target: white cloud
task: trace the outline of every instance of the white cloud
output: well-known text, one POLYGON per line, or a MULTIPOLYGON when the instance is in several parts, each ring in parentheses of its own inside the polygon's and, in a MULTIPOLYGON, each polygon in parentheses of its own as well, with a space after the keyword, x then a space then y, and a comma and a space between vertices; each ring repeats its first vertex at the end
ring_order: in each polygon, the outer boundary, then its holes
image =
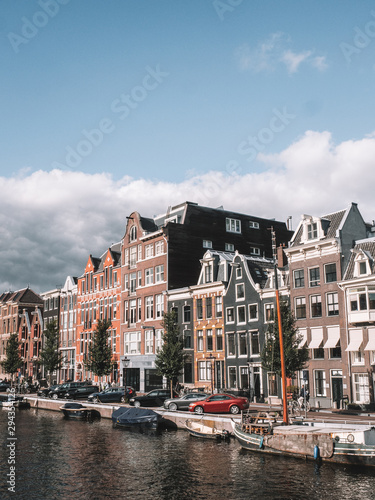
POLYGON ((284 33, 278 32, 272 34, 266 39, 253 48, 247 44, 243 44, 235 50, 235 55, 240 71, 251 71, 255 73, 266 71, 274 71, 279 64, 283 64, 286 68, 289 74, 296 73, 303 62, 321 71, 327 69, 328 65, 324 56, 313 56, 313 50, 305 50, 301 52, 297 52, 290 48, 291 38, 284 33))
POLYGON ((109 174, 91 174, 54 170, 50 172, 39 171, 31 174, 0 179, 0 260, 2 264, 0 276, 0 291, 13 290, 29 285, 39 293, 64 283, 66 276, 82 274, 89 255, 100 256, 111 244, 121 240, 125 230, 126 216, 136 209, 142 216, 151 217, 165 211, 167 207, 187 200, 213 207, 222 205, 227 209, 257 216, 285 220, 291 214, 295 228, 302 213, 310 213, 318 216, 345 208, 352 202, 357 202, 360 210, 366 221, 375 218, 375 205, 373 199, 373 187, 375 180, 375 136, 371 134, 362 139, 335 143, 329 132, 308 131, 279 154, 257 156, 266 169, 260 173, 248 173, 239 166, 233 174, 226 173, 225 169, 190 178, 178 184, 125 177, 115 182, 109 174))

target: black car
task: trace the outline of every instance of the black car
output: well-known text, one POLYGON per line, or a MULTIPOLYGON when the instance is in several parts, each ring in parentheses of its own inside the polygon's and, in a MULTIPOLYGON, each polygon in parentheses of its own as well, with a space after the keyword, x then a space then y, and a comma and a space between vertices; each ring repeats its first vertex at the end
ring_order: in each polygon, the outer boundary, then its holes
POLYGON ((91 394, 96 393, 100 390, 98 386, 90 385, 85 384, 87 385, 81 385, 77 387, 73 387, 71 388, 65 393, 64 398, 67 399, 85 399, 91 394))
MULTIPOLYGON (((169 389, 155 389, 142 396, 137 396, 129 399, 129 404, 136 407, 144 406, 149 407, 155 407, 162 406, 166 399, 171 398, 171 394, 169 389)), ((177 393, 173 392, 173 397, 178 397, 177 393)))
POLYGON ((53 391, 58 388, 61 384, 57 385, 52 385, 49 387, 40 388, 37 392, 37 395, 40 397, 49 397, 50 392, 53 391))
POLYGON ((120 402, 124 403, 132 397, 136 396, 135 390, 131 387, 126 387, 126 395, 125 392, 125 387, 109 387, 103 391, 94 393, 89 395, 88 401, 96 403, 101 402, 105 403, 108 402, 120 402))
MULTIPOLYGON (((79 387, 88 386, 87 382, 68 382, 59 385, 54 389, 50 391, 49 390, 48 396, 49 398, 56 399, 63 398, 70 391, 79 387)), ((98 391, 98 389, 96 386, 96 391, 98 391)))
POLYGON ((9 389, 10 389, 11 386, 9 382, 5 382, 3 381, 1 382, 0 383, 0 392, 5 392, 9 389))

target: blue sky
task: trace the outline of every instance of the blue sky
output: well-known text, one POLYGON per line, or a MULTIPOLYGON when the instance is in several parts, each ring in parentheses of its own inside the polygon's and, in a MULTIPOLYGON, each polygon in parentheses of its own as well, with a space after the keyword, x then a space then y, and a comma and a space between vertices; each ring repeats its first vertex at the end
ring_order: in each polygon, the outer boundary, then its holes
POLYGON ((0 254, 12 267, 13 259, 21 260, 19 239, 36 253, 23 272, 0 276, 0 287, 18 288, 26 279, 41 289, 62 281, 64 274, 75 274, 84 268, 86 254, 104 251, 107 245, 122 237, 126 215, 135 209, 147 216, 164 211, 168 205, 188 200, 281 220, 311 211, 317 216, 343 208, 354 200, 367 218, 375 218, 371 189, 374 152, 375 7, 372 1, 228 0, 2 0, 0 4, 0 57, 2 70, 0 83, 1 129, 0 187, 4 195, 1 202, 0 254), (74 246, 75 256, 54 250, 45 278, 39 277, 44 267, 36 261, 41 249, 61 246, 61 234, 52 229, 62 221, 51 214, 60 209, 65 233, 70 235, 69 250, 74 246), (97 220, 108 221, 112 217, 112 232, 97 220), (361 173, 362 181, 351 179, 361 173), (270 198, 270 183, 275 186, 270 198))

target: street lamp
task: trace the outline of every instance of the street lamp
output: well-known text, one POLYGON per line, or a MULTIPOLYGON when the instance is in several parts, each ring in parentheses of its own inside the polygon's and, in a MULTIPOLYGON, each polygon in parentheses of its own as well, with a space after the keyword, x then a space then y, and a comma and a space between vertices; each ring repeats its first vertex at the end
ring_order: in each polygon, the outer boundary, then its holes
POLYGON ((211 391, 212 395, 214 393, 215 379, 215 375, 214 362, 216 359, 216 357, 211 354, 205 359, 207 359, 211 361, 211 391))
POLYGON ((130 359, 125 356, 123 359, 123 363, 124 367, 123 372, 123 381, 125 389, 125 398, 126 396, 126 391, 127 381, 126 374, 126 370, 129 364, 130 360, 130 359))

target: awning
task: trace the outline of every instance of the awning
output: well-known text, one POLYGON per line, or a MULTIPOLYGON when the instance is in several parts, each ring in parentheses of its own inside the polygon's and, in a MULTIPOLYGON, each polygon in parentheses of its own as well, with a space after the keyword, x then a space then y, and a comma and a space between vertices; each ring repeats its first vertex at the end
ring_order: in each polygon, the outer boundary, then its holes
POLYGON ((312 328, 311 331, 311 341, 308 347, 310 349, 316 349, 320 347, 322 343, 323 339, 323 329, 321 328, 312 328))
POLYGON ((335 348, 337 345, 340 339, 340 329, 339 325, 334 327, 327 327, 327 333, 328 337, 326 343, 324 344, 324 348, 335 348))
POLYGON ((298 329, 297 334, 299 334, 301 336, 301 340, 298 345, 298 349, 302 348, 307 342, 307 329, 298 329))
POLYGON ((366 351, 375 351, 375 329, 368 329, 368 337, 369 339, 367 344, 365 348, 363 349, 366 351))
POLYGON ((363 339, 362 330, 352 330, 354 331, 349 331, 349 335, 350 341, 348 346, 345 351, 358 351, 362 343, 363 339))

